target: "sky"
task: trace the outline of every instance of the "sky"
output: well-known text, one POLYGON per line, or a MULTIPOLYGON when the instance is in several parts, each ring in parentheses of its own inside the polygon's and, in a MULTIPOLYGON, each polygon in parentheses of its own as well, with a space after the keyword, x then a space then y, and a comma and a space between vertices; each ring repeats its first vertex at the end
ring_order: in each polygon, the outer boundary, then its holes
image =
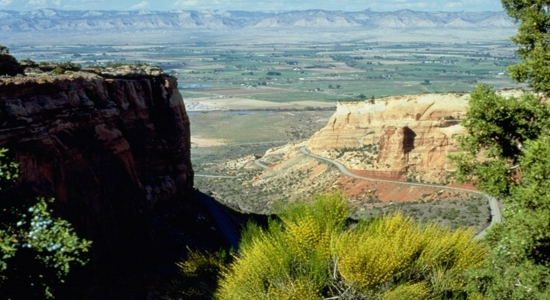
POLYGON ((152 11, 189 10, 236 10, 259 11, 277 11, 319 9, 349 11, 359 11, 367 9, 382 11, 393 11, 403 9, 407 9, 423 11, 502 11, 501 0, 367 0, 244 0, 0 0, 0 10, 28 11, 43 8, 53 8, 71 10, 138 10, 142 9, 152 11))

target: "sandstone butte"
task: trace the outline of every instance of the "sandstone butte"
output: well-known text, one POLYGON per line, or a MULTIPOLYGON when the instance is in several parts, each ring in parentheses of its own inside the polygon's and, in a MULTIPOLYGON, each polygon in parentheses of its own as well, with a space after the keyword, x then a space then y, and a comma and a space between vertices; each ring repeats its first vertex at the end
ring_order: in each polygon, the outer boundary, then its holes
MULTIPOLYGON (((336 111, 326 126, 312 136, 306 144, 312 153, 337 160, 351 170, 362 175, 383 178, 445 183, 452 166, 447 156, 457 151, 457 136, 465 134, 465 129, 460 125, 460 121, 467 111, 469 94, 447 93, 445 94, 425 94, 390 97, 359 102, 344 102, 338 103, 336 111)), ((512 90, 501 92, 508 95, 520 93, 521 92, 512 90)))
POLYGON ((336 159, 350 169, 365 171, 379 177, 394 178, 412 177, 416 180, 439 181, 444 178, 449 167, 447 155, 456 150, 456 136, 464 133, 463 127, 459 125, 460 119, 466 112, 468 95, 464 94, 423 94, 419 95, 390 97, 373 101, 339 103, 336 112, 330 119, 327 125, 309 139, 309 148, 314 153, 336 159))
POLYGON ((0 78, 0 146, 10 149, 21 166, 21 183, 37 194, 56 198, 55 207, 56 213, 69 220, 84 237, 94 242, 91 255, 93 264, 113 264, 120 260, 128 261, 149 255, 154 247, 150 225, 160 208, 171 200, 180 201, 193 189, 193 171, 190 159, 190 137, 189 122, 175 78, 164 74, 158 67, 123 67, 116 69, 107 69, 61 75, 39 75, 0 78))

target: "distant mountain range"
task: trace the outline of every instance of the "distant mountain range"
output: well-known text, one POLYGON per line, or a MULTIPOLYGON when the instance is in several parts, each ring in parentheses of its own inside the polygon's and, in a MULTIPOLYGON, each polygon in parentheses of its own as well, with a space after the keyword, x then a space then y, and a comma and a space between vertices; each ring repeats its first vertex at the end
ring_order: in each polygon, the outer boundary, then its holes
POLYGON ((6 32, 72 30, 80 31, 85 30, 156 29, 247 29, 270 28, 393 28, 462 28, 466 29, 515 27, 514 23, 508 18, 504 12, 424 12, 408 10, 402 10, 391 12, 383 12, 367 10, 354 12, 315 10, 276 12, 220 11, 172 11, 168 12, 154 11, 107 11, 85 10, 76 11, 52 9, 41 9, 23 12, 0 10, 0 31, 6 32))

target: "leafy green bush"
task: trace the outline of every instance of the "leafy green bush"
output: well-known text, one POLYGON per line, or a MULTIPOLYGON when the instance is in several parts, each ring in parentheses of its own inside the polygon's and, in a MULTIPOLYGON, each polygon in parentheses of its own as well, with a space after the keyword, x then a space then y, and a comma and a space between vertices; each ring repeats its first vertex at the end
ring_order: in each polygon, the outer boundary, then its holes
POLYGON ((491 299, 550 299, 550 187, 548 183, 550 178, 550 108, 538 95, 526 93, 519 97, 504 97, 497 94, 487 86, 479 85, 471 95, 470 106, 462 123, 470 134, 460 139, 460 146, 464 153, 451 158, 456 162, 456 177, 461 181, 473 181, 478 188, 503 200, 505 204, 503 214, 504 223, 493 227, 486 239, 492 251, 484 269, 474 276, 475 287, 491 299))
POLYGON ((54 287, 61 282, 73 266, 78 264, 83 265, 86 261, 82 255, 89 249, 91 242, 78 237, 69 223, 62 219, 54 217, 49 205, 54 200, 48 200, 44 198, 28 199, 8 194, 13 193, 16 186, 19 165, 6 157, 7 150, 3 149, 0 152, 0 298, 7 299, 34 299, 54 296, 54 287))
POLYGON ((202 299, 207 300, 212 299, 217 285, 218 276, 224 266, 228 264, 231 257, 227 252, 221 251, 214 253, 202 252, 194 250, 189 250, 187 258, 177 264, 180 274, 178 278, 172 281, 168 289, 168 295, 167 299, 193 299, 198 300, 202 299))
POLYGON ((38 68, 43 71, 46 72, 51 72, 56 75, 59 75, 64 74, 68 71, 76 72, 81 70, 82 68, 80 64, 77 64, 70 61, 66 61, 68 62, 57 63, 51 62, 41 62, 38 64, 38 68))
POLYGON ((52 71, 53 74, 59 75, 64 74, 66 70, 59 66, 55 66, 53 70, 52 71))

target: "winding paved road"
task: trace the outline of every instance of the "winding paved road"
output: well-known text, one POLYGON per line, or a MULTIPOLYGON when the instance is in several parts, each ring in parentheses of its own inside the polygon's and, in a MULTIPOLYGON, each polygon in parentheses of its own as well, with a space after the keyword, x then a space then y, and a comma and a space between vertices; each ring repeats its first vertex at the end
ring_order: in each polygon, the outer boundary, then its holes
POLYGON ((237 178, 237 176, 223 175, 216 175, 198 174, 194 174, 195 177, 215 178, 228 179, 232 179, 237 178))
MULTIPOLYGON (((441 185, 399 181, 393 180, 375 179, 361 176, 351 173, 345 166, 338 162, 318 155, 312 154, 304 147, 299 150, 304 154, 313 158, 327 162, 336 166, 342 174, 355 178, 375 182, 383 182, 414 186, 434 187, 470 193, 480 195, 486 198, 489 202, 491 213, 491 221, 489 226, 475 236, 476 239, 482 239, 486 234, 488 229, 497 223, 502 222, 502 216, 496 198, 480 192, 462 188, 445 186, 441 185)), ((237 229, 234 225, 216 204, 214 199, 204 194, 200 193, 199 198, 207 207, 214 217, 215 221, 219 226, 223 234, 235 250, 238 250, 239 234, 237 229)), ((195 176, 201 177, 231 179, 237 178, 237 176, 217 175, 195 174, 195 176)), ((257 166, 264 169, 268 169, 270 167, 257 158, 254 162, 257 166)))
POLYGON ((305 147, 301 147, 300 150, 303 154, 332 164, 336 166, 342 174, 355 178, 375 182, 384 182, 415 186, 436 187, 451 190, 473 193, 485 197, 489 202, 491 213, 491 221, 489 226, 475 236, 476 239, 482 239, 486 234, 488 229, 494 225, 494 224, 502 222, 502 218, 500 210, 496 198, 490 196, 486 194, 476 191, 455 187, 451 187, 442 185, 419 183, 398 181, 392 180, 375 179, 361 176, 351 173, 345 166, 338 162, 327 158, 310 153, 305 147))
POLYGON ((256 159, 254 162, 255 165, 261 167, 259 168, 267 169, 270 167, 262 162, 261 163, 261 159, 256 159))

